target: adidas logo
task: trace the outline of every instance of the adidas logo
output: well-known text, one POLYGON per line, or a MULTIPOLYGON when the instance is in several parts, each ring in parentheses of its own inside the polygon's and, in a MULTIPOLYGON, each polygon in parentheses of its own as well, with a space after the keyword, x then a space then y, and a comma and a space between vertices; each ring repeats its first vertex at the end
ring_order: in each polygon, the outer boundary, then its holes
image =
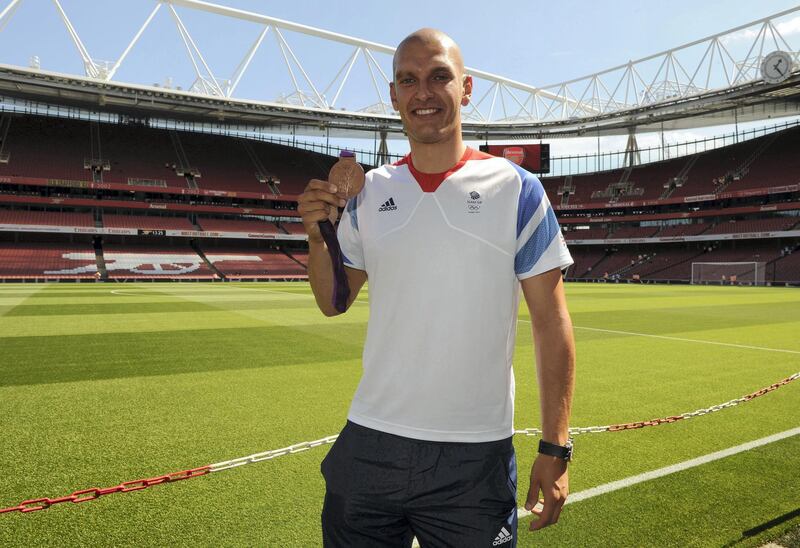
POLYGON ((507 531, 506 527, 502 527, 500 533, 497 535, 492 544, 494 546, 498 546, 511 541, 513 539, 513 535, 507 531))
POLYGON ((397 210, 397 206, 396 206, 394 201, 393 198, 389 198, 378 210, 380 212, 390 211, 397 210))

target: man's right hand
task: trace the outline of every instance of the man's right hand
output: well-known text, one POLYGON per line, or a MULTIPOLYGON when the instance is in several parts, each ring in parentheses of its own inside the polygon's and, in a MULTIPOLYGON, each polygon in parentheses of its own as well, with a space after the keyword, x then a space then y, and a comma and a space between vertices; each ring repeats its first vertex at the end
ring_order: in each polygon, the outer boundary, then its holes
POLYGON ((336 186, 326 181, 316 179, 312 179, 298 199, 298 211, 301 216, 306 232, 309 237, 309 243, 322 243, 323 241, 318 223, 327 219, 334 225, 338 217, 338 207, 345 207, 346 201, 335 194, 337 190, 336 186))

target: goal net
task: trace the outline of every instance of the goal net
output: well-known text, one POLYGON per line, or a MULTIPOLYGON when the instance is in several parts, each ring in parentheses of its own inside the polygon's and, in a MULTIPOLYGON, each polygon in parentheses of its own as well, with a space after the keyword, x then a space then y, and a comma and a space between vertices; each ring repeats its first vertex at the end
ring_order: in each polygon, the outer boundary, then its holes
POLYGON ((692 262, 691 284, 712 284, 735 285, 765 285, 765 262, 692 262))

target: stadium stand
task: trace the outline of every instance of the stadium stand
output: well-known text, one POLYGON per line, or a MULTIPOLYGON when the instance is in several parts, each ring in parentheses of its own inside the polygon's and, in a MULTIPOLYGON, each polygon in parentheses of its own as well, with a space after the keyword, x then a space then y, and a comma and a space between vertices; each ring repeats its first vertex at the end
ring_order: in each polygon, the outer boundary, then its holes
POLYGON ((103 181, 125 184, 141 184, 155 187, 164 186, 188 188, 189 185, 185 177, 177 173, 178 159, 167 132, 148 128, 139 124, 121 125, 100 124, 100 133, 103 156, 110 161, 110 170, 103 174, 103 181))
POLYGON ((0 242, 0 278, 13 279, 53 279, 57 278, 76 279, 94 279, 97 269, 95 252, 90 244, 35 243, 31 242, 24 243, 0 242))
POLYGON ((797 222, 797 218, 783 218, 774 218, 754 220, 732 220, 721 223, 708 229, 704 234, 727 234, 757 232, 771 232, 787 230, 791 229, 797 222))
MULTIPOLYGON (((91 245, 38 243, 36 233, 66 232, 73 234, 91 232, 108 267, 109 279, 214 279, 215 275, 251 279, 305 277, 308 253, 293 240, 306 234, 301 223, 284 220, 297 215, 294 195, 302 191, 308 179, 324 175, 336 158, 267 142, 184 131, 157 130, 138 123, 113 124, 10 114, 9 130, 3 145, 9 163, 0 163, 0 191, 4 205, 0 210, 0 225, 29 225, 37 229, 0 232, 0 239, 15 239, 4 247, 31 245, 49 256, 75 247, 92 253, 91 245), (192 233, 170 237, 131 235, 113 237, 106 229, 175 230, 192 233), (239 233, 237 238, 211 238, 196 231, 239 233), (273 195, 268 178, 279 181, 280 196, 273 195), (266 235, 258 244, 246 234, 266 235), (254 256, 258 259, 238 259, 229 255, 254 256)), ((754 233, 800 231, 794 205, 800 201, 800 158, 800 127, 711 151, 638 166, 580 175, 542 178, 542 183, 561 217, 576 264, 567 272, 570 279, 601 280, 605 273, 624 282, 636 274, 644 280, 689 281, 692 261, 749 261, 763 255, 769 281, 800 283, 798 267, 800 241, 795 232, 776 238, 753 239, 754 233), (691 224, 669 225, 671 219, 691 219, 691 224), (640 226, 644 222, 661 221, 664 225, 640 226), (700 237, 700 241, 679 241, 685 237, 700 237), (592 239, 591 245, 573 243, 592 239)), ((96 263, 65 259, 62 252, 55 271, 86 267, 81 277, 94 277, 96 263)), ((14 259, 17 272, 27 260, 33 276, 43 272, 30 253, 14 259)))
POLYGON ((609 232, 607 228, 597 227, 579 230, 573 230, 564 233, 564 236, 567 241, 579 239, 581 240, 602 239, 606 238, 609 232))
POLYGON ((111 228, 127 228, 157 230, 196 230, 192 223, 185 217, 151 216, 137 215, 103 214, 103 226, 111 228))
POLYGON ((292 250, 289 253, 293 259, 299 262, 303 265, 307 267, 308 263, 308 251, 292 250))
POLYGON ((747 189, 780 186, 794 184, 800 182, 800 141, 800 128, 794 128, 778 134, 774 134, 774 140, 745 170, 740 179, 732 185, 730 189, 747 189))
POLYGON ((95 225, 93 217, 91 213, 85 213, 54 211, 22 210, 5 209, 0 209, 0 224, 23 225, 58 226, 71 227, 91 227, 95 225))
POLYGON ((306 269, 296 261, 282 251, 274 250, 260 249, 249 246, 236 247, 232 246, 219 246, 212 248, 206 248, 204 252, 209 261, 221 272, 230 279, 278 278, 303 278, 307 277, 306 269))
POLYGON ((228 219, 220 219, 200 217, 197 220, 198 224, 202 229, 207 231, 230 232, 245 232, 275 234, 279 234, 280 232, 275 224, 260 220, 228 219))
POLYGON ((282 229, 286 231, 286 233, 291 234, 302 235, 306 234, 305 228, 302 223, 287 223, 285 222, 280 225, 282 229))
POLYGON ((646 238, 654 236, 659 231, 659 227, 651 226, 652 227, 629 226, 621 226, 606 236, 610 239, 635 238, 646 238))
MULTIPOLYGON (((775 282, 783 283, 787 283, 791 282, 796 283, 800 278, 800 247, 793 250, 789 249, 781 252, 784 254, 773 262, 772 269, 772 276, 775 282)), ((770 274, 770 269, 768 268, 766 273, 770 274)))
MULTIPOLYGON (((596 277, 598 274, 594 267, 604 258, 607 252, 602 246, 581 246, 570 250, 572 254, 574 262, 573 266, 568 269, 567 274, 568 278, 596 277)), ((602 276, 602 271, 598 275, 602 276)))
POLYGON ((658 234, 659 237, 669 237, 690 236, 702 234, 712 225, 710 224, 704 224, 699 223, 695 224, 687 224, 668 226, 663 228, 658 234))
POLYGON ((215 279, 215 274, 202 257, 188 245, 139 245, 107 244, 103 247, 103 255, 109 279, 139 279, 143 280, 166 279, 215 279))
POLYGON ((83 160, 91 155, 89 124, 84 122, 78 123, 67 120, 29 116, 10 116, 11 121, 3 148, 9 155, 8 163, 0 163, 0 176, 22 176, 55 179, 72 179, 82 181, 91 180, 91 175, 84 167, 83 160))

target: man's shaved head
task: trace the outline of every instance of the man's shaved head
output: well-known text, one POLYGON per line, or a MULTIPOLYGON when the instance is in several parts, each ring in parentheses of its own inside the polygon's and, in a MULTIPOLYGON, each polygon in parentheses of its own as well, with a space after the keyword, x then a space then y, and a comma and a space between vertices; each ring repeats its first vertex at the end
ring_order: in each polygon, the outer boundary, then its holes
POLYGON ((463 59, 460 49, 453 39, 437 29, 423 28, 407 36, 397 47, 393 60, 393 77, 389 87, 393 107, 398 111, 412 146, 452 144, 458 151, 456 161, 463 151, 461 140, 461 121, 460 108, 468 104, 472 88, 472 78, 465 74, 463 59))
POLYGON ((440 30, 431 28, 422 28, 409 35, 401 41, 396 50, 393 59, 393 72, 396 76, 398 60, 406 47, 412 44, 418 44, 430 46, 440 46, 450 58, 462 75, 464 72, 463 58, 458 44, 449 36, 440 30))

